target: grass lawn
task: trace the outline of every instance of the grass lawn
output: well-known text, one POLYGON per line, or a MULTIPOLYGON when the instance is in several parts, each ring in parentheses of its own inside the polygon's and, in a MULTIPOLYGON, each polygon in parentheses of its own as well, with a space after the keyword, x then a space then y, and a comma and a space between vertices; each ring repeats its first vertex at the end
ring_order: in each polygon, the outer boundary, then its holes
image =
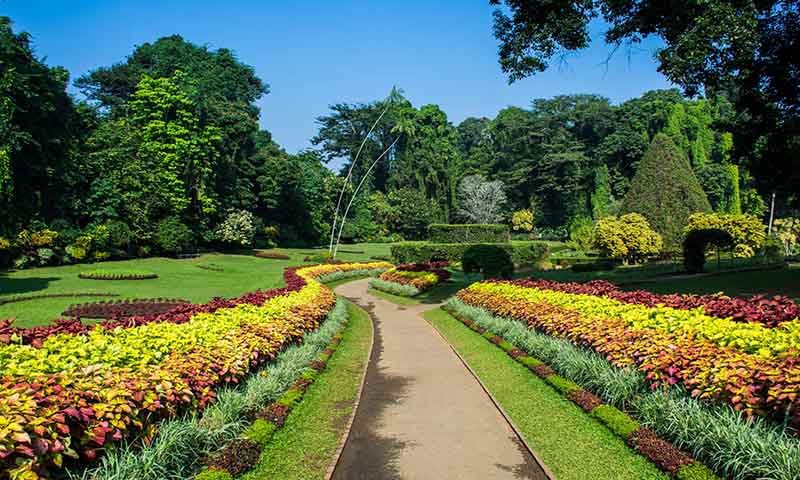
MULTIPOLYGON (((250 255, 206 254, 194 259, 151 258, 65 266, 36 268, 18 271, 0 272, 0 298, 36 294, 73 293, 116 293, 121 298, 181 298, 194 302, 205 302, 216 296, 231 297, 255 290, 283 286, 282 274, 285 267, 303 264, 303 257, 316 251, 312 249, 278 249, 290 256, 290 260, 261 259, 250 255), (78 273, 99 268, 105 270, 142 270, 158 274, 160 278, 148 280, 113 281, 78 279, 78 273), (210 271, 198 267, 211 266, 224 271, 210 271)), ((16 317, 15 326, 26 327, 46 324, 55 319, 71 304, 111 299, 111 297, 68 297, 29 300, 0 305, 0 319, 16 317)), ((369 261, 371 256, 389 254, 389 244, 342 245, 338 258, 347 261, 369 261)))
POLYGON ((671 278, 663 274, 674 271, 674 267, 666 266, 622 267, 613 271, 576 273, 569 270, 538 271, 522 273, 518 276, 525 278, 529 277, 560 281, 576 281, 581 282, 602 279, 623 285, 625 289, 642 289, 660 293, 695 293, 699 294, 723 292, 731 296, 748 296, 760 293, 771 295, 787 295, 800 301, 800 264, 795 263, 784 269, 743 272, 724 272, 692 277, 682 276, 671 278))
POLYGON ((435 309, 425 314, 426 318, 451 342, 475 371, 505 410, 543 461, 559 480, 612 479, 665 479, 670 478, 643 457, 633 451, 618 437, 521 365, 441 309, 435 309))
POLYGON ((278 430, 272 440, 262 452, 260 463, 242 478, 246 480, 265 479, 324 479, 351 415, 368 357, 372 334, 372 325, 366 313, 349 302, 350 321, 344 333, 342 342, 330 361, 327 368, 310 387, 303 400, 291 413, 282 429, 278 430))

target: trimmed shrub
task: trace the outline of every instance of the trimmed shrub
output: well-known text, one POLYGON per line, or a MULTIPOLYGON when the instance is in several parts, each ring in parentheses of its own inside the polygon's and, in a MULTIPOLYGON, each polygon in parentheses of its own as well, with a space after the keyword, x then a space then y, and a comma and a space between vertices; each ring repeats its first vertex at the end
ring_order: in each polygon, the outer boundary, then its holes
POLYGON ((522 209, 513 213, 512 218, 512 227, 514 232, 528 233, 533 231, 534 227, 534 215, 531 209, 522 209))
POLYGON ((254 422, 244 433, 244 437, 264 447, 271 439, 277 428, 274 423, 258 418, 254 422))
POLYGON ((662 240, 660 235, 652 230, 644 216, 632 213, 617 218, 612 216, 599 220, 595 226, 594 233, 595 246, 600 249, 605 256, 620 259, 627 263, 641 263, 649 256, 658 254, 662 247, 662 240))
MULTIPOLYGON (((402 242, 391 246, 391 255, 397 263, 427 263, 433 261, 445 261, 456 262, 460 261, 467 250, 477 244, 461 243, 402 242)), ((476 245, 491 245, 506 250, 516 265, 531 265, 547 258, 550 249, 546 243, 538 241, 516 241, 511 243, 481 244, 476 245)))
POLYGON ((692 230, 711 229, 720 230, 729 234, 733 242, 734 256, 742 258, 752 257, 761 249, 766 239, 766 227, 757 217, 750 215, 743 215, 708 213, 698 213, 690 216, 684 232, 687 236, 692 230))
POLYGON ((172 254, 178 254, 191 245, 192 241, 192 231, 176 217, 167 217, 158 223, 155 230, 154 240, 156 245, 164 252, 172 254))
POLYGON ((514 264, 508 250, 496 245, 482 244, 470 246, 464 253, 462 257, 462 268, 465 273, 482 273, 485 278, 510 278, 514 270, 514 264))
POLYGON ((578 273, 588 272, 605 271, 610 271, 616 268, 617 263, 610 261, 595 261, 597 262, 592 262, 576 263, 571 266, 572 271, 578 273))
POLYGON ((195 478, 195 480, 233 480, 233 476, 228 472, 224 470, 216 469, 206 469, 199 473, 195 478))
POLYGON ((730 247, 733 242, 733 238, 727 232, 717 229, 700 229, 690 231, 687 235, 683 243, 684 267, 688 273, 700 273, 704 271, 704 266, 706 258, 706 251, 708 246, 712 245, 718 248, 730 247))
POLYGON ((613 406, 603 404, 599 406, 592 411, 592 415, 599 419, 603 423, 611 430, 622 438, 627 439, 631 433, 635 431, 640 427, 638 423, 633 420, 624 413, 613 406))
POLYGON ((429 241, 437 243, 492 243, 505 242, 510 240, 510 235, 508 226, 499 224, 432 224, 428 227, 429 241))
POLYGON ((638 213, 644 216, 655 231, 663 237, 664 247, 671 252, 680 248, 683 237, 683 231, 691 214, 698 212, 711 212, 711 206, 698 180, 686 159, 668 135, 657 134, 639 165, 628 192, 623 201, 620 213, 638 213))

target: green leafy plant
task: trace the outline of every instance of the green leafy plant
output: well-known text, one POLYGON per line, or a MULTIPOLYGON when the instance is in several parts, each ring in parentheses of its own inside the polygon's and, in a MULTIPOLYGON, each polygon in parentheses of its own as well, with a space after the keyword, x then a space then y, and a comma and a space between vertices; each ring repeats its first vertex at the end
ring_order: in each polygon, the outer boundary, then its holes
POLYGON ((621 259, 627 263, 641 263, 649 256, 656 255, 661 251, 662 245, 661 236, 650 228, 650 226, 644 216, 634 213, 624 215, 618 218, 612 216, 606 217, 598 221, 594 229, 594 244, 605 256, 621 259))
POLYGON ((428 227, 429 241, 436 243, 483 243, 504 242, 510 240, 508 226, 497 224, 432 224, 428 227))
POLYGON ((514 264, 507 250, 499 246, 487 244, 480 244, 469 247, 464 253, 461 259, 462 264, 462 268, 465 273, 481 273, 486 278, 492 278, 496 277, 505 278, 510 278, 514 271, 514 264))
POLYGON ((766 227, 758 218, 751 215, 722 214, 714 213, 698 213, 690 216, 684 231, 685 236, 694 230, 713 229, 724 231, 732 238, 733 242, 734 255, 738 257, 753 257, 763 245, 766 239, 766 227))
POLYGON ((180 253, 190 246, 192 242, 192 231, 176 217, 169 217, 160 221, 156 226, 154 238, 156 244, 164 253, 175 254, 180 253))

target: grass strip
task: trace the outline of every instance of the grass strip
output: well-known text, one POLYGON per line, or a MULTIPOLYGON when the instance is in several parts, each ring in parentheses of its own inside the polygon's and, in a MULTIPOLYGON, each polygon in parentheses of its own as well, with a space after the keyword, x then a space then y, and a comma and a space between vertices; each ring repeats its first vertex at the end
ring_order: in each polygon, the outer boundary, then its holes
POLYGON ((363 372, 366 367, 372 335, 371 321, 363 310, 348 302, 349 322, 340 345, 330 360, 326 369, 319 375, 303 397, 303 401, 292 410, 283 428, 276 431, 262 452, 260 460, 256 467, 241 478, 250 480, 261 479, 324 479, 331 461, 336 452, 353 410, 363 372))
POLYGON ((633 451, 618 437, 552 388, 543 380, 531 374, 528 369, 482 338, 449 314, 439 308, 426 313, 425 317, 442 333, 476 372, 555 476, 560 479, 612 478, 617 479, 665 479, 669 477, 644 458, 633 451))

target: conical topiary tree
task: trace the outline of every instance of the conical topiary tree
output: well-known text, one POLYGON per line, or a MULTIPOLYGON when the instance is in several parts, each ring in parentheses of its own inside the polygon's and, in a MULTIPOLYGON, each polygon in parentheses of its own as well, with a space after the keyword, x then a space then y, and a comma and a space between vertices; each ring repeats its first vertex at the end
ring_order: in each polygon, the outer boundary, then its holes
POLYGON ((711 207, 704 191, 688 162, 669 136, 662 134, 657 134, 639 165, 628 192, 622 202, 621 213, 641 213, 663 238, 665 251, 679 251, 682 243, 683 231, 690 215, 697 212, 711 212, 711 207))

